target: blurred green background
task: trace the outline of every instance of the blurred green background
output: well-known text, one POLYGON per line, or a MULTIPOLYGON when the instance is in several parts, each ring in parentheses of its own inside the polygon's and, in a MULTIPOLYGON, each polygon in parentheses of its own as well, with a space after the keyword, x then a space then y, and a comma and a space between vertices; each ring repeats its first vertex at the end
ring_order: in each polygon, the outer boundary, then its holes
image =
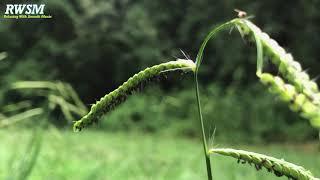
MULTIPOLYGON (((106 116, 85 135, 72 135, 71 130, 72 121, 68 120, 68 115, 53 97, 58 96, 56 92, 31 89, 23 90, 12 89, 12 84, 18 81, 47 81, 54 82, 61 81, 70 84, 88 108, 100 98, 120 85, 135 73, 147 67, 178 58, 185 58, 180 49, 194 59, 202 41, 212 27, 235 17, 234 7, 244 10, 250 15, 254 15, 253 21, 295 57, 316 81, 320 70, 319 52, 320 36, 320 1, 314 0, 305 1, 293 0, 289 2, 273 0, 265 1, 234 0, 222 1, 196 0, 155 1, 135 0, 62 0, 58 1, 28 1, 28 3, 46 4, 45 12, 52 15, 54 19, 28 19, 24 20, 0 19, 0 52, 6 52, 6 58, 0 60, 0 114, 5 118, 32 108, 42 108, 46 111, 38 119, 50 119, 48 129, 57 129, 56 133, 62 133, 65 146, 57 144, 56 155, 60 149, 76 146, 98 146, 99 151, 115 142, 121 142, 128 146, 126 139, 132 136, 136 137, 137 147, 130 148, 131 156, 140 151, 139 143, 146 145, 145 149, 153 147, 150 138, 159 141, 175 137, 183 145, 196 146, 179 154, 170 141, 156 147, 166 149, 168 145, 178 155, 191 156, 194 150, 201 152, 199 140, 200 132, 195 100, 192 75, 172 74, 131 97, 117 109, 106 116), (12 112, 8 112, 8 105, 18 103, 26 100, 29 105, 17 108, 12 112), (82 137, 101 138, 95 145, 88 140, 82 141, 82 137)), ((205 54, 200 76, 203 113, 208 133, 212 133, 212 129, 216 127, 216 141, 227 144, 250 145, 258 148, 267 143, 286 143, 299 145, 318 139, 318 132, 310 126, 308 122, 289 110, 287 106, 268 93, 265 87, 261 86, 255 74, 256 68, 255 46, 242 40, 235 30, 231 33, 226 32, 218 38, 210 42, 205 54)), ((199 162, 196 167, 200 169, 196 173, 187 171, 189 167, 180 167, 185 171, 176 170, 156 173, 149 169, 131 169, 126 166, 119 170, 120 174, 127 172, 128 176, 115 175, 113 179, 199 179, 205 174, 201 157, 190 159, 190 165, 195 159, 199 162)), ((32 119, 1 131, 0 156, 9 158, 8 154, 15 145, 9 143, 18 130, 29 134, 28 130, 37 125, 39 121, 32 119), (8 145, 7 152, 1 147, 8 145)), ((74 164, 84 163, 80 161, 68 164, 72 170, 63 173, 56 169, 51 175, 35 171, 32 178, 51 177, 55 179, 71 179, 90 176, 86 174, 75 176, 78 171, 74 164)), ((99 170, 109 163, 112 167, 120 160, 99 161, 88 168, 99 170)), ((93 161, 102 159, 108 151, 118 154, 128 153, 109 149, 98 155, 87 158, 93 161)), ((252 170, 254 175, 233 175, 225 179, 235 179, 243 177, 255 179, 260 177, 252 170)), ((1 0, 0 5, 0 12, 4 12, 5 4, 14 2, 7 0, 1 0)), ((276 155, 283 151, 282 146, 278 146, 269 152, 276 155)), ((306 154, 315 153, 315 144, 311 143, 311 150, 307 148, 306 154)), ((51 161, 58 164, 69 158, 59 158, 51 161)), ((298 163, 305 161, 311 169, 320 159, 314 165, 304 158, 298 163)), ((169 167, 174 166, 173 160, 162 164, 169 167)), ((156 158, 153 169, 162 166, 156 158)), ((54 136, 51 131, 45 131, 48 137, 54 136)), ((161 154, 159 159, 165 161, 166 155, 161 154)), ((81 116, 81 112, 73 116, 78 120, 81 116)), ((104 179, 105 174, 92 179, 104 179)), ((182 164, 183 156, 175 161, 182 164)), ((86 150, 76 149, 76 154, 86 150)), ((42 153, 40 160, 46 159, 42 153)), ((110 146, 122 146, 116 143, 110 146)), ((143 156, 137 162, 144 161, 143 156)), ((134 164, 135 160, 131 159, 130 163, 134 164)), ((57 156, 50 154, 51 159, 57 156)), ((13 1, 17 3, 26 1, 13 1)))

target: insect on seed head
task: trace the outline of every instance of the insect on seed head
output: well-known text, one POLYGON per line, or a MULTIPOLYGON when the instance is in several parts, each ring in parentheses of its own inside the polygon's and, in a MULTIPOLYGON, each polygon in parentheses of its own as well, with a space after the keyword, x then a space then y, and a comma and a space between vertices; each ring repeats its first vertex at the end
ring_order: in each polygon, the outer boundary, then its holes
POLYGON ((240 18, 245 18, 247 15, 248 14, 244 11, 238 9, 234 9, 234 11, 238 13, 237 16, 240 18))

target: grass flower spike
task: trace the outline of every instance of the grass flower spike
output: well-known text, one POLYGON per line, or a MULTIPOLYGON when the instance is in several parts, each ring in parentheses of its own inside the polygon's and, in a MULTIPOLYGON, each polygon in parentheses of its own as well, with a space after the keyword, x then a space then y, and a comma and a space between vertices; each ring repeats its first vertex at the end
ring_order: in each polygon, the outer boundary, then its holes
POLYGON ((272 63, 278 67, 280 73, 291 83, 292 83, 299 92, 305 94, 309 100, 316 105, 320 107, 320 94, 318 86, 315 82, 311 80, 309 76, 306 72, 302 70, 300 63, 294 60, 291 54, 286 52, 276 41, 270 38, 267 34, 263 32, 256 26, 251 22, 245 19, 236 19, 235 23, 244 34, 249 36, 250 39, 255 39, 261 42, 265 55, 269 57, 272 63))
POLYGON ((313 126, 320 129, 320 93, 317 84, 311 80, 308 74, 304 72, 299 62, 295 61, 291 54, 287 53, 276 41, 272 39, 251 22, 244 17, 240 17, 227 22, 213 29, 205 38, 199 49, 196 59, 196 63, 190 60, 184 60, 180 59, 173 61, 153 66, 137 73, 116 89, 103 97, 92 106, 90 112, 81 119, 74 123, 74 130, 79 131, 83 128, 97 121, 103 115, 107 113, 127 98, 132 92, 148 82, 152 79, 170 71, 179 70, 185 70, 192 71, 194 75, 197 104, 199 120, 202 131, 202 139, 207 171, 208 180, 213 180, 211 169, 210 155, 215 153, 236 158, 240 162, 252 164, 259 170, 264 168, 278 176, 286 176, 290 179, 303 180, 320 180, 314 177, 311 173, 302 167, 276 158, 248 151, 229 149, 208 149, 207 145, 207 141, 201 107, 199 86, 198 81, 198 73, 203 57, 204 50, 209 40, 216 37, 218 33, 232 27, 236 27, 239 31, 242 37, 255 42, 257 50, 257 69, 256 73, 260 80, 263 84, 269 86, 270 91, 275 94, 283 101, 289 104, 290 109, 298 113, 309 120, 313 126), (263 72, 263 59, 266 55, 279 70, 282 77, 263 72))
POLYGON ((318 128, 320 128, 320 108, 307 98, 305 94, 301 93, 298 92, 295 87, 289 84, 286 84, 280 77, 271 75, 272 74, 264 73, 259 76, 262 83, 270 87, 270 91, 280 97, 280 99, 290 104, 290 108, 294 111, 299 113, 305 118, 309 119, 312 125, 318 128))
POLYGON ((220 155, 229 156, 238 159, 238 162, 242 161, 242 163, 247 163, 251 165, 253 164, 257 170, 261 170, 264 166, 268 171, 273 173, 277 176, 285 176, 292 179, 299 180, 318 180, 320 179, 314 177, 311 172, 307 170, 300 166, 293 164, 282 159, 277 159, 273 157, 260 154, 252 152, 250 152, 242 150, 238 150, 226 148, 219 148, 215 149, 210 149, 209 152, 211 154, 215 153, 220 155))
POLYGON ((87 126, 97 121, 103 115, 107 113, 111 110, 116 106, 125 100, 127 96, 129 96, 134 90, 138 88, 141 83, 146 82, 152 78, 156 77, 162 74, 162 73, 166 73, 170 71, 178 70, 182 70, 195 71, 195 64, 193 61, 189 60, 178 59, 177 61, 172 61, 153 66, 145 69, 146 70, 141 71, 130 78, 124 83, 116 89, 103 97, 92 106, 90 112, 81 119, 75 122, 74 127, 74 131, 78 131, 87 126))

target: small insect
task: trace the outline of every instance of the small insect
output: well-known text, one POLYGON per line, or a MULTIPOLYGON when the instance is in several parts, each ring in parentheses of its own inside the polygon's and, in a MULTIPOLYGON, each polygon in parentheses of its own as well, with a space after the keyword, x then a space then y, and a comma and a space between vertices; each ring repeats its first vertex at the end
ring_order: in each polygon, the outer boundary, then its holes
POLYGON ((257 171, 261 170, 262 169, 261 165, 257 164, 255 164, 255 167, 257 171))
POLYGON ((240 18, 245 18, 247 15, 248 14, 244 11, 237 9, 235 9, 233 10, 239 14, 237 16, 240 18))
POLYGON ((266 159, 262 159, 261 164, 262 166, 266 161, 266 159))
POLYGON ((274 174, 279 177, 283 176, 283 173, 278 171, 274 171, 274 174))

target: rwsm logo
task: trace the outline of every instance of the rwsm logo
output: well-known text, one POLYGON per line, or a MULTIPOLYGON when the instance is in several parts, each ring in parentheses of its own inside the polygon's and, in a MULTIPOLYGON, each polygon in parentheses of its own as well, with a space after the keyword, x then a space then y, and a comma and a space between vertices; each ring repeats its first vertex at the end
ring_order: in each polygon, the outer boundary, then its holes
POLYGON ((3 18, 18 19, 29 19, 34 18, 32 19, 37 19, 42 18, 40 19, 47 18, 52 18, 52 16, 50 15, 45 15, 44 12, 45 8, 45 4, 39 4, 41 5, 35 4, 7 4, 6 7, 5 14, 4 12, 3 18))

